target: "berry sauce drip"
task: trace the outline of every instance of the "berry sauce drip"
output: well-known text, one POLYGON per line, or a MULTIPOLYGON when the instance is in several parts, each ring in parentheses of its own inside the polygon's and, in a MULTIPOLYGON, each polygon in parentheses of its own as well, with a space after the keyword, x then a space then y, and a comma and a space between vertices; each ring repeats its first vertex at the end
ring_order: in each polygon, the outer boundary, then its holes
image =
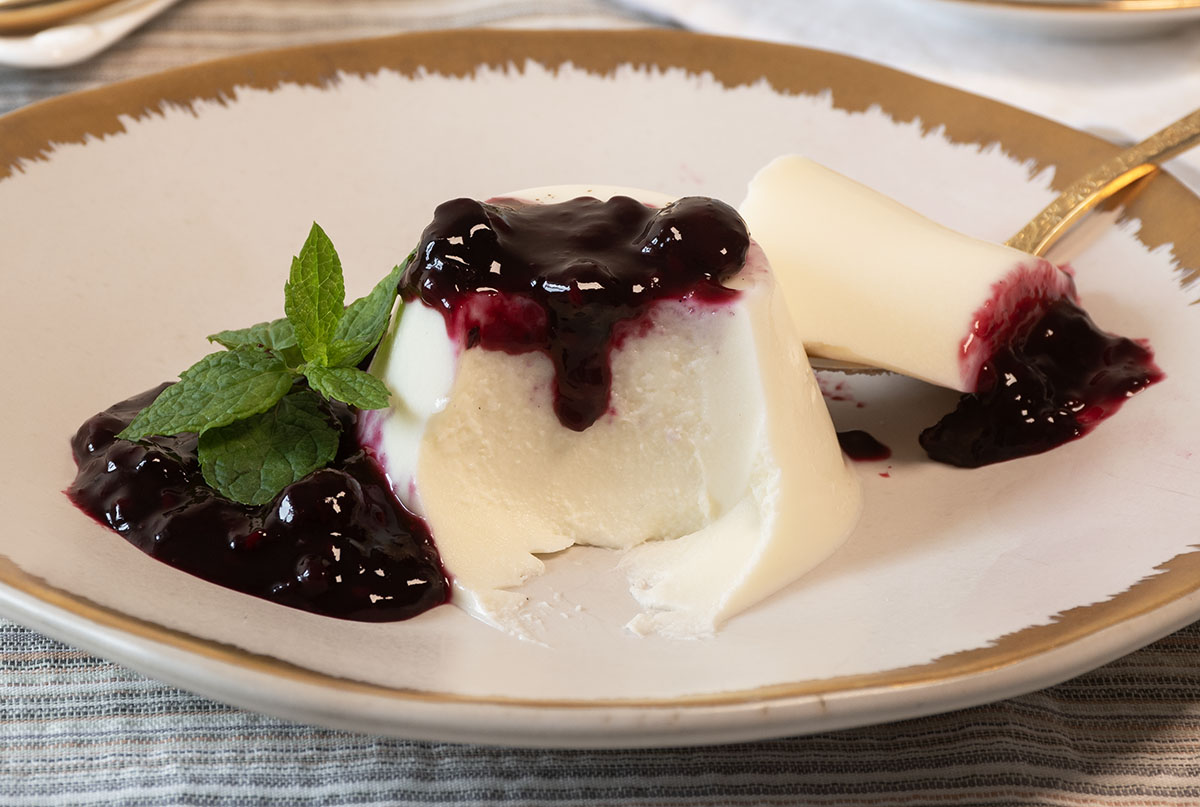
POLYGON ((850 459, 857 461, 874 461, 885 460, 891 457, 892 453, 891 449, 866 431, 857 430, 838 431, 836 436, 843 451, 850 459))
POLYGON ((962 395, 956 409, 920 434, 920 443, 933 460, 963 467, 976 467, 1043 452, 1084 435, 1102 420, 1116 412, 1127 398, 1164 377, 1146 344, 1100 331, 1080 307, 1065 297, 1053 303, 1020 328, 1009 343, 995 351, 981 369, 976 392, 962 395))
POLYGON ((443 313, 450 333, 463 348, 478 347, 515 354, 538 350, 547 353, 555 369, 554 408, 562 425, 580 432, 607 412, 611 385, 610 353, 621 332, 616 326, 645 314, 654 302, 671 298, 723 303, 737 295, 721 283, 740 271, 750 242, 744 222, 729 205, 704 197, 686 197, 658 210, 623 195, 604 201, 586 197, 551 205, 528 204, 517 200, 494 200, 490 203, 458 198, 440 205, 424 233, 417 253, 400 284, 405 300, 416 298, 443 313))
POLYGON ((354 413, 342 404, 330 404, 330 415, 341 422, 343 435, 336 461, 284 489, 273 501, 261 506, 242 505, 219 496, 201 477, 195 434, 132 442, 114 437, 168 385, 164 385, 117 404, 83 423, 71 443, 79 473, 67 494, 78 507, 146 553, 170 565, 214 583, 287 606, 342 619, 377 622, 405 620, 448 600, 449 586, 425 524, 400 506, 380 473, 355 441, 354 413))

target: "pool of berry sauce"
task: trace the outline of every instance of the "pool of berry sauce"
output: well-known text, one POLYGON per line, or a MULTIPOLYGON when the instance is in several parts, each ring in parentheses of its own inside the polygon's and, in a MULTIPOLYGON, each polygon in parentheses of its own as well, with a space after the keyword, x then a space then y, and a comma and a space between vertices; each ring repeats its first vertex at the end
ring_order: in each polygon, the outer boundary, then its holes
POLYGON ((1099 422, 1115 413, 1129 397, 1164 378, 1147 343, 1102 332, 1082 309, 1067 296, 1054 302, 1034 305, 1015 314, 1018 324, 1008 342, 994 351, 981 368, 975 392, 962 395, 955 410, 921 433, 918 441, 933 460, 961 467, 977 467, 1046 451, 1087 434, 1099 422))
POLYGON ((865 430, 845 430, 836 433, 839 444, 846 456, 855 461, 878 461, 888 459, 893 455, 891 449, 865 430))
POLYGON ((991 297, 973 314, 970 332, 960 347, 960 365, 965 388, 976 388, 981 369, 996 351, 1010 343, 1054 302, 1062 298, 1077 299, 1073 269, 1068 265, 1058 266, 1043 258, 1025 255, 1025 260, 1005 275, 1003 279, 993 285, 991 297))
POLYGON ((286 606, 342 619, 378 622, 408 619, 448 600, 449 586, 425 524, 400 506, 378 469, 355 441, 355 413, 346 406, 331 402, 328 416, 340 423, 342 436, 336 461, 284 489, 271 502, 260 506, 245 505, 222 498, 202 480, 196 452, 197 436, 154 437, 135 443, 114 437, 168 385, 163 385, 115 405, 87 420, 71 441, 79 473, 66 494, 81 509, 152 557, 205 580, 286 606))
POLYGON ((611 382, 610 354, 629 324, 648 312, 656 301, 671 299, 723 304, 738 295, 721 284, 743 267, 750 240, 744 223, 732 207, 707 197, 686 197, 662 208, 652 208, 630 197, 618 196, 606 201, 583 197, 556 204, 539 205, 513 200, 451 200, 438 207, 401 282, 401 294, 407 301, 416 298, 443 314, 449 332, 463 348, 482 348, 516 354, 539 350, 549 355, 555 370, 553 408, 565 427, 581 432, 608 411, 611 382))

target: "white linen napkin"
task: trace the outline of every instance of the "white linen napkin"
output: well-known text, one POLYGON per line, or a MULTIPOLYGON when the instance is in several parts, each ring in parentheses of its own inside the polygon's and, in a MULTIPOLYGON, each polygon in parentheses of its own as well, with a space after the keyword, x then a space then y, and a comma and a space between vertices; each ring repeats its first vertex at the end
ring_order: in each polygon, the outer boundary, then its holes
MULTIPOLYGON (((1030 10, 967 14, 966 4, 927 0, 840 0, 824 2, 797 0, 622 0, 625 4, 699 32, 768 40, 846 53, 1011 104, 1116 142, 1135 143, 1200 105, 1200 17, 1194 12, 1157 12, 1161 25, 1151 27, 1141 23, 1152 15, 1118 17, 1119 12, 1050 12, 1030 2, 1030 10), (1075 15, 1078 24, 1069 28, 1062 24, 1063 14, 1075 15)), ((1200 190, 1200 149, 1173 160, 1168 169, 1195 190, 1200 190)))

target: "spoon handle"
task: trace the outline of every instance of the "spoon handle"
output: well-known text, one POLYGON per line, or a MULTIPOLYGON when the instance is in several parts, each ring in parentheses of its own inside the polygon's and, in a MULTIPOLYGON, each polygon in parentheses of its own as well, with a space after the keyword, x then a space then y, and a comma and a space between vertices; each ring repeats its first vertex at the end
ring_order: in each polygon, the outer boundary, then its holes
POLYGON ((1071 185, 1021 230, 1006 242, 1009 246, 1036 255, 1043 255, 1083 214, 1137 180, 1157 170, 1157 164, 1173 157, 1200 143, 1200 108, 1103 163, 1071 185))

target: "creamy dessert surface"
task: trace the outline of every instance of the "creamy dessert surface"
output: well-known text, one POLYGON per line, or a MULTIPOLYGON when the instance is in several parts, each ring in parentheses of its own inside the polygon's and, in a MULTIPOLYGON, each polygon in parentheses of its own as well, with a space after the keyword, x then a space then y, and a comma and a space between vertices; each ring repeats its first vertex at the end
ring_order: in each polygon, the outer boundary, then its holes
POLYGON ((767 253, 809 355, 855 362, 894 371, 962 392, 974 391, 980 369, 1003 334, 1003 317, 1023 298, 1034 296, 1050 299, 1075 296, 1071 276, 1051 263, 1006 246, 966 236, 930 220, 890 198, 803 157, 790 155, 775 159, 756 174, 739 209, 753 236, 767 253), (979 323, 981 311, 990 322, 979 323))
POLYGON ((740 212, 768 255, 809 354, 880 367, 963 392, 953 412, 929 414, 931 425, 918 434, 918 442, 932 460, 962 467, 977 467, 1045 452, 1084 435, 1117 411, 1128 398, 1165 377, 1146 342, 1102 331, 1078 302, 1073 271, 1006 246, 972 238, 937 224, 885 196, 802 157, 793 155, 776 158, 752 179, 740 212))
MULTIPOLYGON (((486 621, 518 633, 528 629, 521 583, 544 568, 538 556, 581 544, 628 550, 620 564, 643 611, 629 626, 634 632, 686 636, 710 634, 721 621, 795 580, 830 554, 848 535, 862 506, 858 483, 843 458, 822 396, 761 249, 751 243, 741 270, 723 284, 734 293, 727 299, 663 299, 652 303, 611 350, 612 387, 607 411, 582 431, 565 428, 554 411, 554 367, 545 353, 462 348, 439 311, 412 300, 383 343, 372 367, 394 391, 392 410, 367 420, 364 440, 374 444, 400 498, 427 520, 453 586, 453 600, 486 621)), ((505 197, 551 202, 586 194, 608 199, 619 189, 581 186, 517 192, 505 197)), ((657 207, 671 200, 660 195, 620 189, 657 207)))

